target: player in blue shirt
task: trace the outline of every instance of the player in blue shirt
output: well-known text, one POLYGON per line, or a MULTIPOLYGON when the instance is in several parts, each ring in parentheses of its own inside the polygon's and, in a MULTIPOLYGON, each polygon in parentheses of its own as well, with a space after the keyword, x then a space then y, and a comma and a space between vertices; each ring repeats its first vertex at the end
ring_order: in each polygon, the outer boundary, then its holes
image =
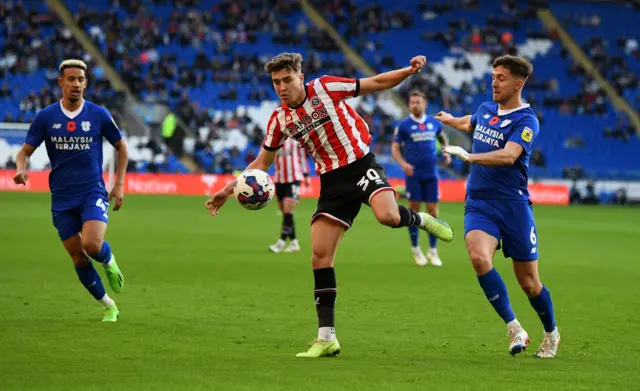
POLYGON ((516 278, 542 322, 545 331, 544 337, 536 356, 543 358, 555 357, 560 340, 550 293, 540 280, 538 270, 538 247, 536 227, 528 190, 528 172, 529 160, 539 132, 539 122, 534 112, 527 104, 522 104, 521 93, 525 82, 533 71, 533 67, 524 57, 505 56, 496 58, 493 64, 493 101, 481 104, 476 113, 460 118, 455 118, 443 111, 435 117, 447 125, 473 134, 472 154, 457 146, 445 147, 444 151, 471 163, 471 171, 468 179, 464 220, 466 246, 480 284, 488 300, 507 325, 510 338, 509 352, 514 355, 525 350, 529 340, 528 334, 519 323, 511 307, 504 282, 492 264, 495 251, 502 247, 505 258, 512 258, 516 278))
POLYGON ((58 81, 62 91, 62 100, 43 109, 37 113, 29 128, 24 145, 17 155, 17 172, 14 178, 15 183, 26 185, 28 178, 27 167, 28 159, 39 145, 44 141, 51 166, 49 181, 52 203, 51 207, 53 223, 64 246, 71 257, 80 281, 95 299, 100 301, 104 307, 103 322, 116 322, 119 315, 118 307, 106 293, 102 282, 91 261, 91 257, 103 265, 110 285, 114 292, 121 292, 123 285, 123 276, 116 263, 109 244, 104 239, 107 227, 109 201, 115 198, 114 211, 120 210, 124 196, 123 185, 128 160, 127 145, 108 110, 83 99, 83 92, 87 85, 86 64, 79 60, 66 60, 60 64, 58 81), (117 182, 109 194, 106 190, 102 172, 103 158, 103 136, 117 149, 117 182))
MULTIPOLYGON (((436 138, 444 146, 448 146, 448 139, 442 131, 442 124, 425 113, 428 104, 426 96, 423 92, 415 90, 410 93, 409 100, 410 115, 397 125, 395 130, 392 151, 393 158, 400 164, 406 176, 406 195, 411 209, 420 212, 422 202, 426 203, 427 212, 434 217, 438 217, 438 207, 439 197, 438 184, 437 147, 436 138), (402 146, 404 150, 404 157, 401 151, 402 146)), ((442 262, 437 251, 437 237, 429 233, 430 248, 426 258, 419 246, 419 231, 417 227, 409 227, 414 259, 417 265, 422 266, 427 265, 429 261, 434 266, 441 266, 442 262)), ((450 155, 444 154, 446 164, 450 163, 451 159, 450 155)))

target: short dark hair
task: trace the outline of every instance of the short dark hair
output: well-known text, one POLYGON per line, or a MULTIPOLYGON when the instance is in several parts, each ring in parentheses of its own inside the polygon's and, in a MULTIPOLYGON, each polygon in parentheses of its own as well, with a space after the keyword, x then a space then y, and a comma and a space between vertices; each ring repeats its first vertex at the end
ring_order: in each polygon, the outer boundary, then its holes
POLYGON ((418 96, 424 99, 425 100, 427 100, 426 94, 419 90, 415 89, 410 91, 409 98, 416 96, 418 96))
POLYGON ((264 68, 267 73, 271 74, 271 73, 279 71, 283 69, 287 69, 294 72, 298 72, 301 71, 303 59, 302 55, 298 53, 281 53, 273 58, 265 64, 264 68))
POLYGON ((82 69, 85 73, 86 75, 87 70, 87 66, 85 62, 81 60, 75 59, 67 59, 62 62, 59 67, 59 71, 60 75, 63 75, 65 69, 71 68, 75 68, 82 69))
POLYGON ((505 55, 496 58, 493 62, 493 68, 500 66, 510 70, 510 71, 514 76, 518 76, 527 79, 533 72, 533 66, 526 57, 520 56, 505 55))

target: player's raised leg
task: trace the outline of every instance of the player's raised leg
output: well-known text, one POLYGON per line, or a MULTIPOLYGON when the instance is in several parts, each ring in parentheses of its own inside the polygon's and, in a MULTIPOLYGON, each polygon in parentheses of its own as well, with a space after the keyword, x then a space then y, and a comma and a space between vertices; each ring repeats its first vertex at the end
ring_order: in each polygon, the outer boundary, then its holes
POLYGON ((433 234, 444 241, 449 242, 453 239, 453 231, 448 224, 425 213, 415 211, 402 205, 397 204, 394 191, 391 187, 379 189, 372 193, 369 199, 369 203, 378 222, 389 227, 396 228, 414 226, 433 234))
POLYGON ((108 211, 108 201, 99 196, 94 197, 88 196, 82 211, 82 247, 93 259, 101 263, 105 270, 110 285, 113 291, 117 293, 121 292, 124 284, 124 277, 116 262, 109 243, 103 239, 107 231, 108 211))
POLYGON ((87 289, 91 295, 103 305, 105 309, 103 321, 108 322, 113 322, 117 321, 119 313, 114 301, 108 295, 105 290, 101 280, 91 261, 91 259, 82 246, 80 234, 76 234, 62 241, 65 248, 71 257, 75 266, 75 269, 81 283, 87 289))
POLYGON ((538 261, 518 261, 514 260, 513 264, 516 277, 520 286, 527 296, 532 306, 538 315, 544 327, 544 338, 535 356, 542 358, 552 358, 556 356, 559 343, 560 343, 560 336, 556 324, 553 305, 549 291, 541 282, 539 278, 538 265, 538 261))
POLYGON ((318 319, 318 337, 307 352, 299 353, 296 357, 313 358, 336 355, 340 353, 340 346, 336 338, 334 314, 337 291, 337 286, 334 267, 334 260, 337 247, 345 232, 348 227, 321 214, 314 219, 311 229, 312 253, 312 263, 314 278, 314 292, 315 302, 318 319))
MULTIPOLYGON (((497 270, 493 268, 493 256, 498 246, 498 241, 497 237, 486 232, 476 229, 468 232, 465 236, 465 241, 468 253, 478 279, 480 285, 483 290, 486 297, 497 313, 507 325, 508 333, 510 340, 509 353, 513 355, 517 354, 525 350, 529 340, 528 334, 520 325, 512 309, 505 284, 497 270)), ((466 225, 469 217, 466 215, 466 225)))
POLYGON ((297 200, 288 198, 283 201, 284 222, 287 227, 288 237, 290 241, 288 246, 282 252, 295 252, 300 251, 300 246, 296 236, 294 216, 295 209, 297 204, 297 200))

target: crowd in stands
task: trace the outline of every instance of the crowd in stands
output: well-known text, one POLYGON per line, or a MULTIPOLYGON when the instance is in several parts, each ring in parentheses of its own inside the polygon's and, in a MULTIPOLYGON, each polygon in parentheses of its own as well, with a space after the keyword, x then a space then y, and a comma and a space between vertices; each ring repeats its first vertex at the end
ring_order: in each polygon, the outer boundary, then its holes
MULTIPOLYGON (((269 38, 271 44, 298 48, 305 56, 303 70, 308 79, 323 74, 361 76, 341 53, 334 40, 303 17, 298 1, 252 0, 244 2, 221 0, 205 7, 198 0, 98 1, 94 4, 75 0, 66 0, 76 21, 93 40, 138 98, 145 102, 166 104, 197 134, 194 155, 201 168, 208 172, 229 172, 255 155, 254 149, 246 153, 232 149, 214 152, 212 143, 222 138, 229 129, 237 129, 248 137, 252 147, 259 147, 264 130, 235 106, 277 99, 263 67, 274 53, 260 53, 246 48, 269 38)), ((317 0, 312 3, 357 51, 375 50, 377 54, 372 65, 379 71, 401 66, 400 60, 385 51, 377 36, 386 31, 415 29, 424 41, 439 41, 452 53, 488 53, 493 57, 503 54, 518 54, 515 32, 522 21, 537 19, 536 10, 548 2, 541 0, 525 2, 502 0, 498 14, 487 14, 483 23, 468 23, 463 17, 455 18, 455 12, 478 9, 480 0, 460 0, 453 2, 418 1, 411 8, 382 6, 357 0, 317 0), (414 28, 417 20, 435 18, 444 14, 452 18, 444 30, 426 31, 414 28)), ((56 67, 63 58, 76 56, 88 62, 91 70, 86 97, 117 113, 121 102, 91 57, 82 50, 69 31, 51 13, 26 8, 20 1, 0 3, 3 39, 0 75, 32 73, 37 69, 46 69, 47 87, 18 96, 10 82, 0 82, 0 96, 20 100, 20 117, 5 120, 29 121, 39 109, 54 101, 58 95, 56 67)), ((570 115, 604 115, 611 110, 602 87, 573 62, 564 49, 567 75, 580 80, 581 87, 575 95, 567 94, 556 78, 539 78, 535 75, 528 81, 525 99, 538 109, 539 120, 544 125, 546 109, 570 115)), ((489 95, 491 87, 486 79, 463 84, 455 89, 428 64, 427 69, 412 78, 400 92, 405 98, 411 89, 418 88, 427 92, 429 101, 439 108, 456 113, 468 113, 476 106, 475 97, 489 95)), ((610 42, 599 37, 583 43, 583 48, 618 89, 638 89, 638 79, 621 56, 608 56, 610 42)), ((374 153, 387 154, 396 119, 383 110, 375 96, 361 101, 356 109, 368 123, 375 140, 374 153)), ((602 131, 607 138, 625 140, 635 137, 628 119, 623 118, 602 131)), ((623 36, 615 43, 625 55, 638 59, 639 54, 637 38, 623 36)), ((598 15, 583 15, 564 22, 596 27, 601 23, 598 15)), ((557 33, 527 27, 527 38, 558 40, 557 33)), ((538 148, 532 157, 532 164, 542 168, 546 165, 545 153, 538 148)), ((583 142, 578 135, 565 139, 565 148, 581 148, 583 142)), ((469 70, 474 66, 461 55, 455 69, 469 70)), ((566 167, 569 177, 580 176, 580 167, 566 167)), ((153 144, 165 145, 157 138, 152 138, 144 148, 156 149, 153 144)), ((168 154, 180 156, 182 152, 170 146, 168 154)), ((469 168, 459 167, 463 174, 469 168)))
POLYGON ((90 86, 86 93, 87 98, 110 109, 117 114, 120 108, 118 103, 123 101, 103 76, 102 71, 76 41, 71 32, 50 12, 43 12, 26 6, 21 2, 0 2, 0 81, 0 98, 7 98, 19 103, 19 112, 6 111, 0 115, 0 120, 7 122, 29 122, 38 111, 59 99, 60 90, 57 81, 59 74, 57 67, 65 58, 79 58, 87 62, 91 70, 89 78, 90 86), (27 76, 43 70, 46 83, 40 90, 28 90, 18 82, 12 82, 13 77, 27 76))

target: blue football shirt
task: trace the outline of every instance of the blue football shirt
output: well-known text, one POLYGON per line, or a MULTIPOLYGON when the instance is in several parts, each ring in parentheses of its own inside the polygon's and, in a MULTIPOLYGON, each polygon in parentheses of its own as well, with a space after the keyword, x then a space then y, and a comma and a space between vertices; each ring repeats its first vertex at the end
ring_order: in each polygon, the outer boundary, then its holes
POLYGON ((415 168, 413 177, 423 179, 433 179, 438 177, 437 160, 437 137, 442 130, 442 124, 433 118, 425 114, 422 118, 417 118, 411 115, 399 123, 394 132, 394 141, 402 144, 404 149, 404 159, 415 168))
POLYGON ((467 184, 467 195, 472 198, 481 199, 516 199, 529 200, 528 183, 528 169, 530 157, 539 132, 539 122, 533 110, 527 105, 511 110, 498 110, 498 103, 486 102, 479 106, 478 110, 471 118, 471 124, 474 128, 472 153, 484 153, 504 149, 507 142, 515 142, 523 146, 523 152, 513 165, 507 166, 487 166, 472 164, 467 184))
POLYGON ((44 141, 51 166, 51 171, 49 177, 49 185, 52 196, 52 210, 63 210, 74 204, 74 200, 84 194, 94 191, 105 191, 103 176, 103 136, 113 145, 123 138, 121 133, 107 109, 85 100, 82 105, 77 111, 72 113, 62 107, 61 102, 57 102, 39 111, 32 122, 26 136, 25 143, 36 148, 44 141))

